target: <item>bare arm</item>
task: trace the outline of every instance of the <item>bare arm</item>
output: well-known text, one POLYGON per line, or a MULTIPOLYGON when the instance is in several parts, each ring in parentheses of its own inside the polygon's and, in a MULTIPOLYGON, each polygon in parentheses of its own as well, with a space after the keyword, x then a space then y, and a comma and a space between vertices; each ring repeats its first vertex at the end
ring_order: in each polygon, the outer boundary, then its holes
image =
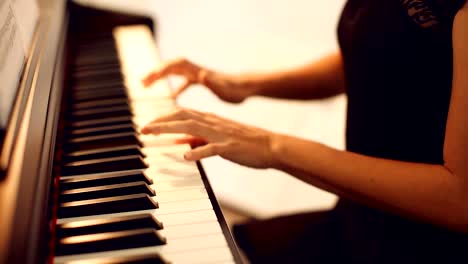
POLYGON ((285 71, 264 74, 246 75, 241 78, 246 86, 250 86, 254 87, 255 95, 259 95, 271 97, 293 99, 320 99, 329 97, 340 94, 345 92, 345 81, 343 64, 340 51, 324 57, 317 61, 297 68, 285 71))
POLYGON ((158 69, 148 75, 143 81, 147 86, 159 79, 171 75, 178 75, 183 77, 187 80, 173 92, 173 97, 177 97, 181 93, 187 89, 191 84, 199 83, 204 85, 220 98, 226 101, 235 103, 243 101, 250 96, 257 95, 290 99, 321 99, 339 94, 345 92, 344 73, 341 54, 338 52, 325 57, 318 61, 293 69, 279 72, 265 73, 233 74, 226 74, 203 67, 185 59, 178 59, 167 62, 158 69))

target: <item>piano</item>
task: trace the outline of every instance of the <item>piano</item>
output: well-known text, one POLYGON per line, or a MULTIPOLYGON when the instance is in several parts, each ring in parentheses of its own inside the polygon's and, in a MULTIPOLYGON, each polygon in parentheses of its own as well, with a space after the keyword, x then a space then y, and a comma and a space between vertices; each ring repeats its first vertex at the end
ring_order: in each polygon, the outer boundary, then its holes
POLYGON ((181 155, 191 147, 173 143, 180 135, 143 136, 138 133, 139 129, 148 122, 175 109, 177 104, 168 96, 170 89, 167 82, 159 81, 149 88, 142 87, 141 78, 160 63, 158 50, 154 38, 157 28, 156 22, 145 16, 94 9, 63 0, 40 1, 41 15, 18 89, 15 105, 2 146, 2 174, 0 178, 0 263, 236 263, 241 263, 238 251, 201 164, 184 160, 181 155))

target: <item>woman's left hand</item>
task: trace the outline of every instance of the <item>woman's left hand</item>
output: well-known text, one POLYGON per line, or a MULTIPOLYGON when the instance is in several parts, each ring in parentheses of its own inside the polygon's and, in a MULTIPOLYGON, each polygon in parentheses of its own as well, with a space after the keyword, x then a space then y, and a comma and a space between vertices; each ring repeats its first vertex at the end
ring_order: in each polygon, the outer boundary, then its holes
POLYGON ((191 150, 184 154, 185 160, 195 161, 204 158, 217 155, 234 162, 247 166, 257 168, 269 168, 274 167, 274 162, 273 155, 271 150, 272 140, 275 134, 271 132, 258 128, 242 124, 210 114, 187 109, 180 108, 170 114, 155 120, 146 125, 141 131, 144 134, 184 133, 193 136, 183 141, 188 143, 199 142, 206 144, 191 150))

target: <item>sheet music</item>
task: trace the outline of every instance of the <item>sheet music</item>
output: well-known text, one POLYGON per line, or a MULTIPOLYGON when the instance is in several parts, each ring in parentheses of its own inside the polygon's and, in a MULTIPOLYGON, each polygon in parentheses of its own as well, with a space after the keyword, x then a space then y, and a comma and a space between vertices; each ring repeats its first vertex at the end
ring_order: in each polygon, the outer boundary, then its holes
MULTIPOLYGON (((39 12, 36 0, 9 0, 12 4, 13 10, 15 14, 19 26, 19 30, 23 43, 24 48, 27 56, 28 55, 31 42, 37 22, 38 18, 39 12)), ((5 0, 0 0, 1 1, 5 0)))
POLYGON ((22 71, 26 57, 29 53, 30 47, 38 17, 38 10, 36 0, 0 0, 0 94, 0 129, 5 129, 17 91, 22 71))

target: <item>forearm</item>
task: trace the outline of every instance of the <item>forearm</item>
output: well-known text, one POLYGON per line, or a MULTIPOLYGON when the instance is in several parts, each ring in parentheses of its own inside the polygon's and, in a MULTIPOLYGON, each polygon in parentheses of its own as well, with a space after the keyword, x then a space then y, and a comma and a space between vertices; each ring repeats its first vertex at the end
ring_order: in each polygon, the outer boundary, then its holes
POLYGON ((447 226, 451 228, 468 232, 468 214, 467 185, 464 181, 442 165, 434 165, 396 161, 371 157, 349 152, 336 150, 317 143, 296 138, 277 135, 273 141, 272 146, 273 155, 278 168, 290 173, 302 180, 339 195, 410 217, 424 220, 433 223, 447 226))
POLYGON ((338 52, 323 58, 316 62, 294 69, 286 71, 263 74, 251 74, 242 76, 245 86, 253 87, 254 94, 264 96, 289 99, 318 99, 330 97, 345 92, 344 72, 341 54, 338 52))

